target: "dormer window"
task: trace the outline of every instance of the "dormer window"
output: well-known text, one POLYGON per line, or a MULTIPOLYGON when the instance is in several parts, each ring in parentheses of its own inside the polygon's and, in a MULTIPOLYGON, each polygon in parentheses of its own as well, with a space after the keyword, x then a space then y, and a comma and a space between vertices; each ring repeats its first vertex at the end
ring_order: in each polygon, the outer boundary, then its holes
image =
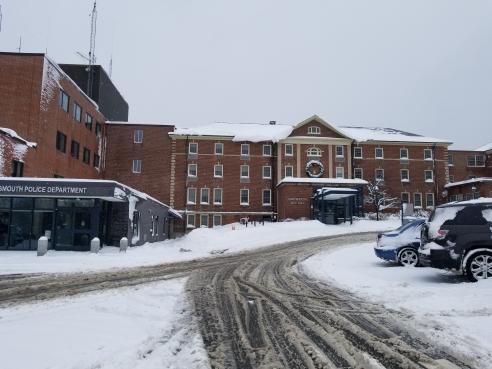
POLYGON ((321 151, 320 149, 315 147, 312 147, 307 150, 307 156, 310 157, 321 157, 321 151))
POLYGON ((308 134, 311 135, 320 135, 320 127, 316 126, 311 126, 309 127, 308 128, 308 134))

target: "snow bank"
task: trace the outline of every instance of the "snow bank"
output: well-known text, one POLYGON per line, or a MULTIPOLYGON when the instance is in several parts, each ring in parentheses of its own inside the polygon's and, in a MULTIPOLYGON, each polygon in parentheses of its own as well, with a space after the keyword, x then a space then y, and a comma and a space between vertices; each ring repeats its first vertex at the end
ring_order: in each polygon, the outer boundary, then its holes
POLYGON ((231 253, 292 241, 314 237, 345 234, 357 232, 390 230, 396 228, 400 225, 399 219, 394 218, 386 221, 357 220, 353 224, 325 225, 317 221, 301 221, 259 224, 255 227, 251 225, 247 226, 236 224, 213 228, 203 228, 195 229, 182 238, 149 244, 128 249, 127 253, 119 253, 119 248, 113 247, 103 247, 98 254, 64 251, 49 251, 44 257, 37 257, 35 251, 0 251, 0 274, 40 272, 54 273, 61 272, 80 272, 123 267, 132 267, 182 261, 208 257, 222 253, 231 253))
POLYGON ((492 352, 492 309, 490 305, 492 298, 492 280, 478 283, 468 283, 460 276, 430 268, 405 268, 381 261, 374 256, 373 243, 356 245, 331 252, 323 252, 304 261, 300 266, 303 272, 315 279, 333 282, 374 302, 380 303, 389 308, 415 315, 414 321, 435 341, 454 346, 458 349, 462 348, 486 363, 481 369, 491 368, 492 352), (455 342, 459 342, 458 348, 455 342))

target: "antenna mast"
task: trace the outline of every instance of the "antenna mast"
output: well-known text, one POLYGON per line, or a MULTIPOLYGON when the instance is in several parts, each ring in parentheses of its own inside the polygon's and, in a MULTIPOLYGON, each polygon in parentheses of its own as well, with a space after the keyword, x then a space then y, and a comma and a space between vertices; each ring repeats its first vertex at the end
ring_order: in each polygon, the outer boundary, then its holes
POLYGON ((91 18, 91 27, 90 44, 90 48, 88 56, 88 82, 87 93, 89 97, 92 97, 93 79, 93 67, 96 62, 95 50, 96 34, 97 13, 96 6, 96 0, 94 2, 91 18))
POLYGON ((2 29, 2 6, 0 3, 0 33, 2 29))

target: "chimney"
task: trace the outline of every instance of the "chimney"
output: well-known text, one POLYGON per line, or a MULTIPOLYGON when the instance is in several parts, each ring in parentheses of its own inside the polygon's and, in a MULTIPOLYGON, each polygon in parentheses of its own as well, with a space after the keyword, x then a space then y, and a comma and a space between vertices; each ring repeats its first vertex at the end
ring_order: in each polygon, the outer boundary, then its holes
POLYGON ((276 125, 276 121, 273 120, 268 123, 271 125, 276 125))

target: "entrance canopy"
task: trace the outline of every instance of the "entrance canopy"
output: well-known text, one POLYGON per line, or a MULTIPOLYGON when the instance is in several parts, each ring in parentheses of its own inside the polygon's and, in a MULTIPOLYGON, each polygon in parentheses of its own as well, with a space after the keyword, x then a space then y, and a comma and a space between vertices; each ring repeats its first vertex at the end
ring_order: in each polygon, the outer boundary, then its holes
POLYGON ((315 197, 319 200, 338 200, 356 196, 359 190, 351 188, 324 187, 317 190, 315 197))

